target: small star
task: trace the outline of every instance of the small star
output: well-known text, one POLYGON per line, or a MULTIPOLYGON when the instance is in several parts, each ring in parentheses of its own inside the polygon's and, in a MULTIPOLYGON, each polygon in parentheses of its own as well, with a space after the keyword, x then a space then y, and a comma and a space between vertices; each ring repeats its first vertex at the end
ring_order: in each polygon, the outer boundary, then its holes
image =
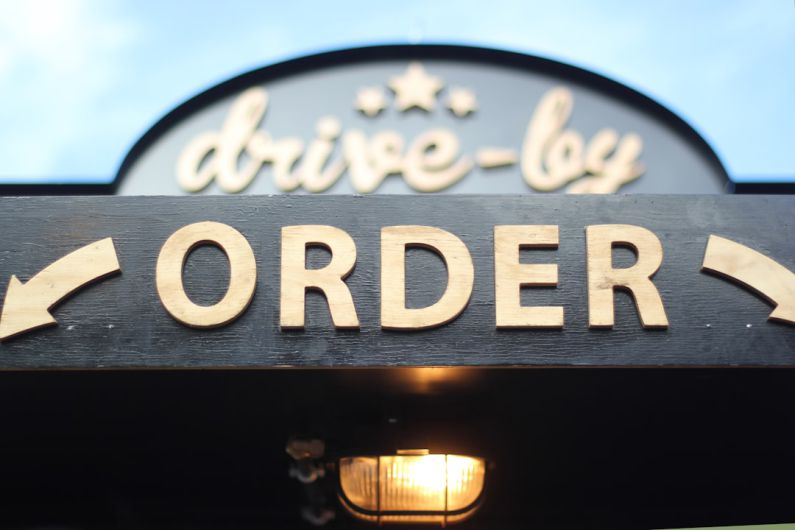
POLYGON ((449 98, 447 104, 448 108, 458 117, 463 117, 476 110, 477 110, 477 101, 474 92, 468 89, 455 87, 450 90, 449 98))
POLYGON ((442 89, 443 84, 440 78, 428 75, 421 64, 417 62, 409 63, 405 73, 390 80, 389 87, 396 93, 396 104, 399 110, 404 111, 414 107, 420 108, 426 111, 431 111, 434 106, 436 94, 442 89))
POLYGON ((369 117, 377 116, 386 106, 386 100, 383 90, 379 87, 366 87, 359 90, 356 95, 355 108, 369 117))

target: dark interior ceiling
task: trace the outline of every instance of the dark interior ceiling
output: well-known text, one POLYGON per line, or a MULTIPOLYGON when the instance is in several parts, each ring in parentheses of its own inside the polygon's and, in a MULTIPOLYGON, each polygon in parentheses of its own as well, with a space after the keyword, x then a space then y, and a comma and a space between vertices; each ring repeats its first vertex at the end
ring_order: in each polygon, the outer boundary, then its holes
MULTIPOLYGON (((301 485, 289 478, 285 443, 291 435, 322 437, 331 455, 386 452, 405 447, 484 455, 493 463, 482 511, 458 528, 658 528, 795 521, 795 452, 792 444, 795 421, 795 371, 756 369, 366 369, 334 370, 59 372, 0 372, 0 527, 22 528, 310 528, 298 515, 305 498, 301 485)), ((366 528, 337 508, 337 518, 327 528, 366 528)))

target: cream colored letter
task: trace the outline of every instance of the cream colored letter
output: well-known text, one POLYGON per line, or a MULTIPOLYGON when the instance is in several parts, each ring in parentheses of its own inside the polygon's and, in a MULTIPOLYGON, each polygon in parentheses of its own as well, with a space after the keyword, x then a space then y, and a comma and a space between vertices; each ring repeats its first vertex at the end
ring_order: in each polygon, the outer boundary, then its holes
POLYGON ((250 245, 242 234, 230 226, 215 222, 206 221, 188 225, 178 230, 167 239, 160 252, 156 267, 156 286, 161 302, 169 314, 175 319, 185 325, 197 328, 211 328, 225 325, 239 317, 246 309, 252 300, 256 285, 256 261, 250 245), (196 247, 207 244, 216 246, 223 250, 228 258, 230 270, 229 287, 223 299, 212 306, 200 306, 191 301, 184 290, 183 279, 183 266, 190 252, 196 247))
POLYGON ((345 231, 331 226, 317 225, 301 225, 282 227, 281 256, 281 293, 280 328, 285 329, 303 329, 305 321, 305 294, 308 289, 320 290, 325 296, 335 328, 348 329, 359 329, 359 323, 351 293, 344 280, 353 270, 356 260, 356 247, 352 238, 345 231), (310 246, 323 246, 331 252, 331 261, 325 267, 318 269, 306 269, 306 248, 310 246))
POLYGON ((411 330, 431 328, 442 325, 455 319, 465 308, 471 296, 474 280, 474 268, 470 254, 465 244, 455 235, 435 227, 409 225, 384 227, 381 231, 381 324, 383 329, 411 330), (405 269, 405 249, 412 246, 426 248, 438 254, 446 264, 448 276, 446 290, 440 299, 432 305, 422 308, 406 308, 405 269))
POLYGON ((589 316, 589 325, 593 328, 612 328, 614 324, 614 289, 626 290, 634 299, 643 328, 668 328, 668 322, 661 297, 651 279, 661 265, 663 258, 663 250, 659 239, 650 231, 639 226, 616 224, 612 225, 594 225, 586 227, 589 316), (612 250, 614 246, 626 246, 632 248, 636 254, 636 263, 629 268, 615 269, 612 265, 612 250))
POLYGON ((562 328, 564 324, 564 308, 559 306, 549 307, 540 306, 526 307, 521 306, 521 288, 536 286, 556 286, 558 281, 558 266, 554 264, 520 264, 520 248, 557 248, 559 228, 555 225, 503 225, 494 227, 495 293, 496 328, 562 328))
POLYGON ((459 139, 451 132, 444 129, 433 129, 423 133, 414 140, 406 155, 403 171, 406 183, 415 190, 423 192, 433 192, 442 190, 454 184, 472 169, 472 161, 466 156, 457 159, 459 148, 459 139))

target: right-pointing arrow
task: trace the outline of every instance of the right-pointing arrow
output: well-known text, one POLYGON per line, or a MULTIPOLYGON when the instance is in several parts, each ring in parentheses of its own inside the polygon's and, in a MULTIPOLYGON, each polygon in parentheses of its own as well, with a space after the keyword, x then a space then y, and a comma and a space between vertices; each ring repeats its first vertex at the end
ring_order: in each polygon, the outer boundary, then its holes
POLYGON ((769 319, 795 325, 795 273, 762 253, 728 239, 711 234, 707 244, 701 271, 714 273, 722 277, 735 281, 748 288, 776 306, 769 319))

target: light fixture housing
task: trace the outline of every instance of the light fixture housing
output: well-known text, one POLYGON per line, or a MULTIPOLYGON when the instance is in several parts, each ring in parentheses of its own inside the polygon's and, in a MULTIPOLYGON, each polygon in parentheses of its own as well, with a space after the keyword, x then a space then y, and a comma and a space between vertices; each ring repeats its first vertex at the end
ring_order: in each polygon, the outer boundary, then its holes
POLYGON ((400 450, 394 455, 342 457, 338 462, 339 478, 339 496, 342 504, 354 517, 374 523, 429 523, 444 526, 466 520, 478 510, 482 502, 486 473, 486 461, 481 457, 447 454, 431 454, 426 450, 400 450))

